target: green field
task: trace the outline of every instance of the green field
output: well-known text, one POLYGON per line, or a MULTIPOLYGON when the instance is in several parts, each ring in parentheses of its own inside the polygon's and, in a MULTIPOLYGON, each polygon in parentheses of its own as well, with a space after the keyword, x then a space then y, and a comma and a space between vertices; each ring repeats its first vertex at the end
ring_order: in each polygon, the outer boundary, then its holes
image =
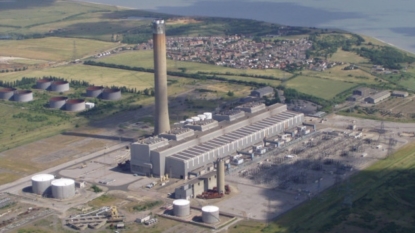
POLYGON ((304 76, 299 76, 285 83, 287 87, 295 89, 300 92, 318 97, 329 100, 334 97, 338 94, 346 90, 351 88, 356 85, 356 84, 339 81, 332 80, 319 78, 304 76))
POLYGON ((344 51, 340 48, 339 48, 336 53, 335 53, 330 57, 330 61, 341 62, 354 63, 352 64, 366 63, 370 61, 366 58, 360 56, 353 52, 344 51))
POLYGON ((103 42, 94 40, 70 38, 65 38, 50 37, 49 38, 22 40, 0 40, 0 56, 9 56, 43 60, 54 61, 71 60, 74 54, 74 42, 76 45, 76 58, 80 58, 88 55, 92 55, 101 51, 116 47, 116 43, 103 42))
POLYGON ((415 186, 412 182, 415 178, 415 144, 413 143, 401 149, 392 156, 378 162, 350 178, 350 181, 331 188, 312 200, 303 204, 289 212, 268 226, 260 223, 243 222, 236 225, 237 232, 291 233, 296 232, 306 233, 323 232, 342 232, 373 233, 378 232, 382 233, 399 232, 415 232, 415 226, 414 222, 415 214, 414 208, 415 204, 415 186), (353 203, 351 208, 342 204, 346 195, 346 189, 350 189, 353 203))
MULTIPOLYGON (((187 73, 208 72, 217 72, 224 73, 229 72, 233 74, 241 74, 262 75, 273 76, 277 78, 287 78, 293 75, 278 69, 261 70, 251 69, 246 70, 229 68, 225 67, 201 63, 193 62, 185 62, 181 61, 167 60, 167 66, 168 70, 173 71, 180 71, 179 68, 185 68, 187 73)), ((147 68, 153 68, 153 51, 133 51, 131 52, 126 52, 110 56, 97 60, 96 61, 108 63, 124 65, 131 66, 135 66, 147 68)))
POLYGON ((77 80, 83 80, 91 83, 97 85, 109 86, 113 85, 118 86, 134 87, 140 90, 146 89, 154 86, 154 75, 151 73, 131 71, 101 67, 78 65, 71 65, 69 66, 64 66, 53 68, 38 70, 30 70, 18 72, 2 73, 0 75, 0 80, 10 81, 20 79, 23 77, 33 77, 54 76, 64 78, 70 80, 70 79, 77 80))

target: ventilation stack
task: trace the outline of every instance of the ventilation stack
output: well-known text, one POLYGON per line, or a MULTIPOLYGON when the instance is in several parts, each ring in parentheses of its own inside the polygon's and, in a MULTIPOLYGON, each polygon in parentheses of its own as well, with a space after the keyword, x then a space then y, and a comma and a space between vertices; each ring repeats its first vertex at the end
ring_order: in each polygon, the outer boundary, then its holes
POLYGON ((217 189, 218 193, 225 193, 225 171, 224 160, 222 159, 218 159, 217 166, 217 189))
POLYGON ((170 130, 168 107, 167 77, 166 56, 166 43, 165 28, 165 24, 164 20, 154 20, 153 23, 153 44, 154 62, 155 104, 155 124, 154 135, 158 135, 162 133, 170 130))

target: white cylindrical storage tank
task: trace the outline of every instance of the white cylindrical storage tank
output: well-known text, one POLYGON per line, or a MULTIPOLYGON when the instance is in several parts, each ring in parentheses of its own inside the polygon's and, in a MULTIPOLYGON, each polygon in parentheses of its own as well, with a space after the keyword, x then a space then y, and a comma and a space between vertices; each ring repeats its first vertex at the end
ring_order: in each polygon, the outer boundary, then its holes
POLYGON ((194 120, 189 118, 187 119, 186 120, 187 123, 192 123, 193 121, 194 120))
POLYGON ((206 116, 202 114, 199 115, 197 117, 201 118, 199 119, 202 120, 202 121, 206 119, 206 116))
POLYGON ((69 91, 70 87, 69 88, 69 83, 66 81, 56 81, 52 82, 52 83, 50 87, 51 91, 58 92, 62 92, 69 91))
POLYGON ((63 179, 56 179, 51 182, 52 195, 54 198, 61 199, 65 199, 73 197, 75 194, 75 181, 71 179, 61 178, 63 179))
POLYGON ((41 79, 37 80, 36 84, 36 88, 39 89, 44 90, 48 90, 50 87, 52 83, 52 79, 41 79))
POLYGON ((86 90, 86 96, 89 97, 98 98, 102 94, 104 87, 102 86, 89 86, 86 90))
POLYGON ((14 94, 14 101, 19 102, 28 102, 33 100, 33 92, 29 90, 16 90, 14 94))
POLYGON ((174 216, 179 217, 184 217, 190 215, 190 202, 187 200, 183 199, 180 199, 173 201, 173 208, 174 216))
POLYGON ((219 222, 219 208, 216 206, 205 206, 203 207, 202 208, 202 219, 204 223, 211 224, 218 222, 219 222))
POLYGON ((81 111, 85 110, 86 107, 85 102, 83 99, 70 99, 66 101, 65 108, 67 111, 71 111, 75 112, 77 111, 81 111))
POLYGON ((180 121, 181 125, 182 124, 186 123, 186 121, 180 121))
POLYGON ((12 100, 15 92, 17 90, 14 88, 2 88, 4 89, 0 89, 0 99, 7 100, 12 100))
POLYGON ((202 115, 205 115, 207 120, 212 119, 212 113, 210 112, 206 112, 202 115))
POLYGON ((48 195, 51 191, 50 186, 51 188, 51 182, 54 178, 54 176, 50 174, 36 174, 38 175, 34 175, 31 179, 32 183, 32 189, 33 193, 44 196, 48 195))
POLYGON ((49 103, 49 107, 55 109, 60 109, 64 107, 68 98, 68 97, 61 96, 58 96, 50 98, 49 103))
POLYGON ((200 121, 200 118, 198 117, 192 117, 192 119, 194 122, 199 121, 200 121))

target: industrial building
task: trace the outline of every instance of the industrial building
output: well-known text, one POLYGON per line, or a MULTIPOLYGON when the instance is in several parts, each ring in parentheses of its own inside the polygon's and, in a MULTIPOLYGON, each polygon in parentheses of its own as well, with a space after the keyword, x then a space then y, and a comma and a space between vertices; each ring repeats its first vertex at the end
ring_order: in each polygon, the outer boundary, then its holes
POLYGON ((365 100, 366 102, 374 104, 378 103, 383 100, 387 99, 391 94, 389 90, 384 90, 366 98, 365 100))
POLYGON ((187 199, 194 198, 198 195, 202 194, 205 191, 210 189, 210 190, 217 186, 217 174, 216 170, 211 172, 207 173, 195 178, 191 180, 185 184, 175 189, 175 196, 174 194, 175 199, 187 199))
POLYGON ((364 97, 370 95, 371 89, 369 88, 363 87, 359 87, 361 88, 358 88, 353 91, 353 95, 363 96, 364 97))
MULTIPOLYGON (((280 104, 274 104, 256 112, 252 109, 246 109, 245 111, 235 110, 224 113, 212 115, 219 116, 221 121, 211 119, 207 121, 205 129, 201 128, 195 130, 188 127, 190 125, 200 125, 207 120, 201 121, 183 123, 182 127, 160 134, 158 137, 148 138, 131 144, 130 151, 131 155, 130 166, 132 173, 145 175, 162 176, 166 174, 173 178, 188 179, 195 175, 200 175, 209 170, 217 160, 235 154, 239 151, 259 143, 263 143, 265 138, 275 136, 285 132, 286 130, 303 124, 304 116, 302 113, 287 111, 287 106, 280 104), (208 127, 211 123, 214 127, 208 127)), ((259 106, 251 106, 256 109, 259 106)))
POLYGON ((408 92, 402 91, 393 91, 392 94, 392 96, 405 98, 406 97, 409 95, 408 92))
POLYGON ((274 89, 271 87, 268 86, 264 87, 251 91, 251 94, 250 95, 252 96, 261 98, 265 96, 270 96, 274 95, 274 89))

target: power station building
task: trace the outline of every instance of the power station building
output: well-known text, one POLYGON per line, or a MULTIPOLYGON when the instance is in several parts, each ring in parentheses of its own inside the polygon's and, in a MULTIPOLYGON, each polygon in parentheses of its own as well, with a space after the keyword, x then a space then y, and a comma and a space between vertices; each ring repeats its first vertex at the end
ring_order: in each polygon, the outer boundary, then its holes
MULTIPOLYGON (((226 157, 234 154, 244 149, 263 142, 265 138, 272 137, 283 133, 288 129, 302 125, 305 116, 301 113, 287 111, 287 105, 275 104, 254 112, 246 106, 244 106, 245 111, 235 110, 220 114, 213 115, 213 118, 225 119, 224 115, 228 114, 228 118, 219 122, 212 119, 187 123, 178 128, 171 130, 152 138, 148 138, 131 144, 131 157, 130 164, 132 173, 146 175, 161 176, 168 175, 175 178, 188 179, 196 171, 207 171, 217 159, 226 157), (214 127, 196 128, 189 128, 188 126, 204 123, 215 125, 214 127)), ((258 109, 259 107, 256 105, 251 107, 258 109)))

